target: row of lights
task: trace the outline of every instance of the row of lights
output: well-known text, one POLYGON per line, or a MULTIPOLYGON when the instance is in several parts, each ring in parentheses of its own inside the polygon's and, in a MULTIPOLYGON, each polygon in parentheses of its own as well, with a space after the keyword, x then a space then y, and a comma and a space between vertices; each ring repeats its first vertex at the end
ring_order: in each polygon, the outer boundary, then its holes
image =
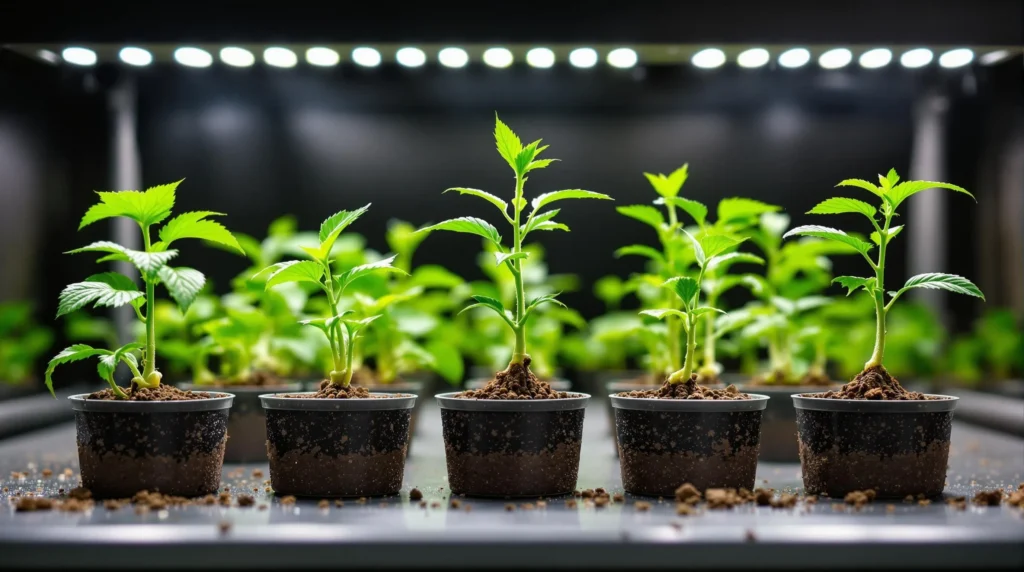
MULTIPOLYGON (((201 68, 212 66, 214 57, 209 51, 195 47, 178 47, 172 55, 180 65, 201 68)), ((298 54, 286 47, 268 47, 263 52, 263 62, 274 67, 290 68, 298 64, 298 54)), ((256 58, 252 51, 239 47, 225 47, 219 51, 220 60, 231 67, 246 67, 254 65, 256 58)), ((852 63, 853 53, 848 48, 833 48, 818 56, 818 64, 825 69, 840 69, 852 63)), ((327 67, 338 65, 342 59, 337 51, 326 47, 312 47, 305 51, 305 62, 315 66, 327 67)), ((974 52, 966 47, 947 50, 938 57, 938 64, 944 68, 958 68, 974 62, 974 52)), ((718 48, 708 48, 697 52, 691 57, 691 63, 698 68, 711 69, 724 65, 727 60, 726 54, 718 48)), ((863 52, 858 58, 859 66, 869 69, 883 68, 892 62, 893 54, 888 48, 875 48, 863 52)), ((771 55, 765 48, 751 48, 740 53, 735 61, 742 68, 759 68, 770 63, 771 55)), ((777 64, 785 68, 799 68, 811 62, 811 52, 805 48, 791 48, 778 55, 777 64)), ((438 52, 436 61, 447 68, 465 67, 469 61, 468 53, 459 47, 445 47, 438 52)), ((934 53, 926 48, 915 48, 902 53, 898 59, 905 68, 918 68, 926 66, 934 60, 934 53)), ((82 47, 67 47, 61 54, 64 61, 81 66, 92 66, 98 61, 94 50, 82 47)), ((514 57, 509 49, 493 46, 483 52, 483 63, 495 68, 505 68, 513 65, 514 57)), ((629 48, 617 48, 607 53, 606 62, 613 67, 623 69, 634 67, 638 60, 637 52, 629 48)), ((403 47, 396 52, 395 59, 402 66, 413 68, 426 65, 427 54, 417 47, 403 47)), ((122 62, 135 66, 148 66, 154 58, 148 50, 138 47, 123 47, 118 54, 122 62)), ((536 47, 526 53, 526 64, 536 68, 551 68, 555 63, 555 54, 550 48, 536 47)), ((382 63, 381 53, 372 47, 357 47, 351 51, 351 59, 355 64, 366 67, 376 67, 382 63)), ((567 60, 576 68, 593 68, 600 59, 596 50, 584 47, 572 50, 567 60)), ((978 61, 986 65, 998 62, 1010 55, 1005 49, 984 54, 978 61)))

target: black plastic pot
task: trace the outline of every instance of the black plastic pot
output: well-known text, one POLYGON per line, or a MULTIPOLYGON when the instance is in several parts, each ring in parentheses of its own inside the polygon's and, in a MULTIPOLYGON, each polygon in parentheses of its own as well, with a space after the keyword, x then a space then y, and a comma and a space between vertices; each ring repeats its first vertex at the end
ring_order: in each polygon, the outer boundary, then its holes
POLYGON ((571 493, 577 484, 584 415, 590 395, 577 393, 566 399, 524 400, 485 400, 456 398, 457 393, 446 393, 436 396, 440 407, 449 483, 453 493, 472 496, 501 498, 553 496, 571 493))
POLYGON ((800 461, 797 434, 796 411, 793 406, 792 395, 826 390, 830 387, 785 385, 760 385, 741 386, 741 391, 761 394, 770 397, 762 417, 759 451, 759 460, 764 462, 795 463, 800 461))
POLYGON ((958 398, 949 396, 935 396, 941 399, 910 401, 852 400, 825 399, 797 395, 792 397, 796 410, 801 464, 805 493, 840 498, 852 491, 872 489, 879 498, 901 498, 911 495, 937 496, 944 490, 953 414, 958 398))
POLYGON ((211 393, 215 398, 184 401, 156 401, 90 400, 85 393, 69 397, 76 419, 77 441, 82 483, 97 498, 127 498, 141 490, 158 491, 170 495, 192 497, 215 493, 220 484, 229 412, 234 396, 226 393, 211 393))
MULTIPOLYGON (((406 380, 383 384, 376 384, 366 385, 367 388, 374 392, 393 394, 407 394, 419 397, 423 396, 425 386, 427 382, 420 380, 406 380)), ((407 455, 411 453, 411 448, 414 441, 413 438, 419 411, 421 410, 423 399, 417 399, 411 413, 409 425, 409 440, 407 448, 407 455)))
POLYGON ((610 399, 614 410, 623 485, 626 491, 634 494, 653 496, 672 496, 679 486, 688 482, 701 491, 711 488, 754 488, 762 413, 768 402, 768 396, 752 394, 748 400, 691 400, 634 398, 611 395, 610 399))
MULTIPOLYGON (((642 371, 637 377, 617 380, 605 382, 604 387, 605 395, 610 397, 615 394, 639 390, 652 389, 658 386, 637 381, 643 375, 642 371)), ((619 450, 615 426, 615 410, 610 399, 604 401, 609 423, 608 424, 613 437, 614 452, 617 457, 619 454, 619 450)))
POLYGON ((275 494, 314 497, 357 497, 395 494, 401 489, 408 443, 410 418, 416 399, 415 395, 372 393, 373 399, 324 399, 284 397, 280 394, 259 397, 267 415, 267 447, 272 485, 275 494))
POLYGON ((233 386, 229 385, 219 386, 196 385, 187 382, 177 386, 185 391, 220 390, 230 390, 235 397, 230 410, 227 429, 228 439, 224 455, 224 463, 262 463, 267 462, 266 444, 267 440, 265 412, 259 400, 260 395, 273 393, 301 391, 303 383, 298 382, 267 386, 233 386))

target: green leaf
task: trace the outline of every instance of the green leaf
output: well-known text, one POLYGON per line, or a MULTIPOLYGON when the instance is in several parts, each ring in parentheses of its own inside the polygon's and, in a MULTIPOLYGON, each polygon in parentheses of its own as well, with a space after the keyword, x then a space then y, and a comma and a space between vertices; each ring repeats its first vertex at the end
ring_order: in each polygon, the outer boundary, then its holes
POLYGON ((610 196, 600 193, 578 189, 572 189, 568 190, 561 190, 542 194, 534 198, 531 202, 532 210, 536 211, 556 201, 570 199, 590 199, 613 200, 610 196))
POLYGON ((759 216, 764 213, 778 211, 781 207, 752 199, 736 197, 723 199, 719 202, 717 211, 718 215, 718 220, 720 223, 759 216))
POLYGON ((692 200, 680 197, 663 197, 654 201, 654 204, 669 204, 681 209, 688 213, 699 225, 703 226, 706 221, 708 210, 707 206, 697 201, 692 200))
POLYGON ((485 191, 471 188, 466 188, 456 187, 447 189, 443 192, 455 191, 461 194, 465 194, 475 196, 483 199, 489 202, 498 208, 507 216, 507 211, 508 205, 505 201, 498 197, 485 191))
POLYGON ((726 334, 738 329, 746 326, 756 319, 757 316, 754 310, 747 308, 742 309, 730 312, 715 320, 715 338, 720 338, 726 334))
POLYGON ((145 297, 145 293, 138 290, 137 286, 130 278, 115 272, 108 272, 91 276, 82 282, 72 284, 64 288, 59 297, 58 318, 69 313, 76 311, 91 303, 96 307, 119 307, 145 297))
POLYGON ((409 279, 409 283, 414 286, 421 286, 425 288, 429 288, 433 287, 450 289, 465 283, 461 277, 438 265, 422 265, 414 269, 409 279))
POLYGON ((354 339, 358 333, 361 330, 376 320, 382 317, 380 314, 358 319, 346 319, 342 318, 341 320, 349 334, 350 339, 354 339))
POLYGON ((393 266, 396 254, 378 261, 357 266, 336 276, 341 284, 341 290, 343 291, 354 281, 359 278, 373 273, 379 271, 386 273, 394 273, 405 274, 405 272, 393 266))
POLYGON ((859 213, 869 218, 873 219, 877 209, 866 202, 855 199, 843 197, 834 197, 825 200, 814 207, 806 214, 830 214, 859 213))
POLYGON ((561 223, 554 222, 549 220, 550 221, 545 221, 531 225, 531 230, 544 230, 542 231, 560 230, 568 232, 570 230, 569 227, 561 223))
POLYGON ((859 252, 865 254, 873 248, 871 244, 852 236, 848 235, 843 231, 827 227, 816 225, 806 225, 791 229, 782 237, 785 238, 796 235, 811 236, 840 242, 849 245, 859 252))
POLYGON ((150 225, 158 223, 168 217, 175 202, 175 190, 183 179, 176 182, 149 188, 145 192, 133 191, 98 192, 101 202, 91 207, 82 218, 79 229, 103 219, 122 216, 132 219, 142 225, 150 225))
POLYGON ((496 113, 494 135, 498 152, 517 173, 520 173, 516 168, 516 158, 523 149, 522 144, 518 136, 504 123, 500 120, 496 113))
MULTIPOLYGON (((903 225, 899 225, 894 227, 890 227, 887 234, 888 239, 890 240, 899 234, 903 230, 903 225)), ((873 231, 870 236, 871 241, 877 245, 881 245, 880 239, 880 235, 877 231, 873 231)))
POLYGON ((695 259, 700 267, 704 267, 707 259, 702 244, 692 234, 685 230, 682 231, 692 244, 695 254, 695 259))
POLYGON ((677 196, 688 177, 688 164, 685 164, 668 175, 660 174, 643 173, 658 194, 667 199, 672 198, 677 196))
POLYGON ((657 308, 659 309, 649 309, 640 311, 639 314, 649 316, 661 320, 671 316, 675 316, 685 320, 687 316, 687 313, 675 309, 657 308))
POLYGON ((848 179, 840 182, 837 186, 848 186, 857 187, 868 191, 881 198, 884 196, 883 190, 867 181, 859 179, 848 179))
POLYGON ((631 205, 629 206, 617 207, 617 212, 628 217, 641 221, 659 230, 665 225, 665 219, 661 212, 657 208, 647 205, 631 205))
POLYGON ((57 366, 99 355, 108 355, 112 353, 110 350, 94 348, 85 344, 75 344, 66 348, 60 352, 49 361, 45 374, 45 385, 55 397, 52 381, 52 375, 57 366))
POLYGON ((298 321, 301 324, 315 327, 326 333, 338 323, 344 320, 345 316, 353 312, 350 310, 346 310, 336 315, 324 318, 315 318, 298 321))
POLYGON ((257 278, 263 275, 269 275, 264 287, 268 290, 277 285, 292 282, 304 282, 320 284, 324 276, 324 268, 319 262, 309 261, 296 261, 292 260, 274 264, 258 272, 253 278, 257 278))
POLYGON ((484 238, 492 242, 497 245, 500 245, 501 237, 496 228, 487 222, 481 219, 473 217, 459 217, 421 228, 416 232, 431 232, 437 230, 442 230, 462 233, 473 234, 484 238))
POLYGON ((526 307, 524 315, 520 320, 524 322, 529 315, 539 306, 546 303, 553 303, 563 308, 567 308, 567 306, 556 298, 560 293, 556 293, 554 294, 544 295, 529 301, 526 307))
POLYGON ((537 140, 525 146, 516 156, 514 162, 514 169, 519 174, 524 174, 529 171, 534 158, 542 151, 548 147, 544 146, 538 150, 538 146, 542 140, 537 140))
POLYGON ((560 209, 552 209, 552 210, 537 214, 531 218, 530 218, 528 222, 520 226, 520 230, 521 236, 525 237, 530 231, 535 230, 537 225, 547 222, 554 218, 560 211, 560 209))
POLYGON ((943 290, 985 299, 984 295, 976 285, 966 278, 956 275, 941 273, 927 273, 914 276, 908 279, 904 286, 897 292, 888 292, 895 297, 912 288, 921 288, 943 290))
POLYGON ((744 240, 721 234, 703 233, 700 237, 700 243, 704 253, 708 260, 724 252, 741 244, 744 240))
POLYGON ((206 240, 232 248, 243 254, 245 252, 235 237, 222 225, 215 221, 205 219, 210 216, 225 216, 221 213, 206 211, 195 211, 180 214, 169 221, 160 229, 159 233, 161 250, 165 248, 176 240, 184 238, 192 238, 206 240))
POLYGON ((690 313, 696 318, 709 313, 714 313, 725 314, 725 311, 717 308, 707 306, 704 306, 693 309, 690 313))
POLYGON ((467 306, 460 311, 459 314, 478 307, 485 307, 489 308, 495 312, 510 326, 514 327, 512 319, 510 315, 499 300, 487 296, 477 295, 470 296, 476 303, 467 306))
POLYGON ((616 250, 614 254, 616 258, 629 255, 635 255, 647 257, 661 264, 665 264, 665 259, 662 253, 650 246, 634 244, 622 247, 616 250))
POLYGON ((970 192, 963 188, 954 184, 931 181, 904 181, 891 188, 885 195, 885 200, 891 204, 894 211, 904 200, 913 195, 928 189, 937 188, 942 188, 956 191, 975 198, 970 192))
POLYGON ((524 251, 513 253, 500 252, 496 251, 494 253, 496 260, 496 265, 500 266, 504 262, 520 259, 525 259, 529 257, 529 253, 524 251))
POLYGON ((524 174, 529 172, 533 170, 545 168, 554 162, 559 161, 558 159, 541 159, 537 160, 533 160, 525 169, 524 174))
POLYGON ((336 213, 325 220, 321 225, 318 236, 320 244, 318 250, 320 254, 319 258, 326 258, 330 253, 338 237, 345 229, 366 212, 372 204, 368 204, 353 211, 347 211, 343 210, 336 213))
POLYGON ((887 183, 890 188, 894 186, 898 183, 900 178, 894 168, 891 168, 889 172, 887 173, 886 178, 887 183))
POLYGON ((144 344, 132 342, 120 348, 112 353, 101 355, 97 369, 99 374, 103 379, 107 380, 111 379, 120 361, 124 359, 136 367, 138 367, 138 363, 136 357, 129 352, 142 349, 144 344))
POLYGON ((167 289, 170 295, 176 302, 183 313, 187 312, 189 308, 205 285, 206 281, 205 276, 197 270, 184 267, 175 268, 164 266, 158 270, 158 276, 167 289))
POLYGON ((804 312, 808 310, 820 307, 831 303, 833 299, 823 296, 808 296, 795 300, 793 309, 797 312, 804 312))
POLYGON ((876 278, 872 277, 865 278, 852 276, 840 276, 833 279, 831 283, 838 283, 842 286, 848 289, 847 297, 861 287, 868 291, 874 289, 876 278))
POLYGON ((790 223, 790 217, 783 213, 777 213, 772 212, 762 214, 760 218, 760 224, 762 229, 769 235, 777 238, 781 237, 788 227, 790 223))
POLYGON ((765 265, 765 260, 759 256, 750 253, 742 252, 733 252, 714 256, 708 259, 706 268, 709 270, 714 270, 720 267, 725 268, 735 263, 749 263, 761 265, 765 265))
POLYGON ((688 308, 693 304, 693 300, 699 291, 699 286, 696 280, 690 277, 675 277, 664 282, 664 286, 668 287, 683 301, 684 305, 688 308))
POLYGON ((425 349, 433 357, 431 368, 437 373, 450 383, 456 383, 461 382, 464 374, 464 366, 462 356, 459 351, 454 345, 441 340, 431 340, 426 344, 425 349))
POLYGON ((159 252, 146 252, 129 249, 111 241, 98 241, 81 248, 69 251, 65 254, 73 254, 85 252, 106 252, 112 255, 100 259, 99 262, 114 260, 121 261, 129 261, 134 265, 148 278, 152 278, 160 268, 177 255, 178 251, 173 249, 159 252))

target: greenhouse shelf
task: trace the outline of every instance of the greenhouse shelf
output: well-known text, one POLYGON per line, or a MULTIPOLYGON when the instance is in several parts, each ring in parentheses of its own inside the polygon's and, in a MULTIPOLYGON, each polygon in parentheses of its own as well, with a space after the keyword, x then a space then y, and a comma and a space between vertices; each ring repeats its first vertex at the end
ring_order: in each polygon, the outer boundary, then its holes
MULTIPOLYGON (((541 508, 535 499, 491 500, 451 497, 447 487, 439 410, 429 398, 420 417, 401 495, 359 502, 348 498, 342 507, 319 508, 317 498, 286 505, 266 491, 267 465, 225 465, 224 480, 233 495, 244 490, 257 498, 253 507, 187 506, 137 514, 130 506, 109 512, 99 503, 89 512, 17 512, 7 501, 16 491, 40 491, 56 497, 58 488, 71 489, 77 477, 61 477, 66 469, 77 470, 72 423, 0 442, 4 510, 0 511, 0 552, 4 567, 165 567, 272 568, 396 566, 434 566, 478 568, 484 565, 566 567, 799 567, 1012 567, 1024 564, 1024 511, 1007 506, 955 508, 936 498, 931 504, 876 501, 857 511, 837 500, 785 509, 745 505, 727 510, 704 510, 693 516, 677 517, 672 500, 626 498, 607 507, 567 506, 567 498, 552 498, 541 508), (413 486, 423 492, 426 508, 408 498, 413 486), (637 510, 636 500, 650 501, 650 510, 637 510), (26 479, 11 479, 14 472, 28 472, 26 479)), ((1024 478, 1024 440, 958 423, 954 427, 946 496, 972 495, 993 488, 1016 488, 1024 478)), ((579 487, 622 491, 605 404, 593 400, 587 411, 579 487)), ((796 493, 800 487, 799 465, 761 464, 757 485, 796 493)))

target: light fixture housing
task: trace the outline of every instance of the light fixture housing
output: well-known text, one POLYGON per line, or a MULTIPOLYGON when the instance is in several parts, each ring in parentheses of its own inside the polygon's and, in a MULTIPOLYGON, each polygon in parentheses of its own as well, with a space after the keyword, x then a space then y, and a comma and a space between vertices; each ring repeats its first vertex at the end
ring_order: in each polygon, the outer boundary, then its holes
POLYGON ((801 67, 807 64, 810 60, 810 52, 805 48, 798 47, 789 49, 780 54, 778 58, 779 65, 783 67, 793 69, 801 67))
POLYGON ((255 64, 255 56, 251 51, 240 47, 229 46, 222 48, 219 52, 219 58, 223 63, 233 67, 249 67, 255 64))
POLYGON ((819 66, 824 69, 833 70, 843 68, 851 63, 853 56, 851 51, 846 48, 833 48, 821 54, 818 59, 819 66))
POLYGON ((713 69, 721 66, 726 62, 726 57, 723 51, 717 48, 705 48, 695 53, 691 59, 691 63, 695 66, 702 69, 713 69))
POLYGON ((624 47, 614 49, 608 53, 606 59, 608 64, 615 68, 626 69, 634 67, 638 61, 637 53, 633 49, 624 47))
POLYGON ((484 51, 483 56, 483 60, 486 65, 496 68, 506 68, 513 64, 514 57, 511 51, 502 47, 491 47, 484 51))
POLYGON ((96 64, 97 60, 96 52, 88 48, 72 46, 62 49, 61 56, 63 60, 71 64, 81 66, 91 66, 96 64))
POLYGON ((987 66, 999 63, 1011 57, 1013 55, 1009 50, 1001 49, 986 53, 978 58, 979 63, 987 66))
POLYGON ((421 49, 414 47, 403 47, 398 50, 395 56, 398 63, 405 67, 414 68, 423 66, 426 62, 426 55, 421 49))
POLYGON ((297 65, 298 59, 296 53, 287 48, 275 46, 272 46, 265 49, 263 53, 263 59, 266 64, 274 67, 283 68, 291 68, 297 65))
POLYGON ((468 64, 469 58, 468 54, 464 49, 457 47, 447 47, 442 49, 438 53, 438 62, 443 66, 449 68, 463 68, 468 64))
POLYGON ((594 67, 598 61, 598 52, 592 48, 586 47, 572 49, 568 56, 569 62, 573 67, 585 69, 594 67))
POLYGON ((903 67, 912 69, 924 67, 933 61, 934 56, 931 50, 926 48, 916 48, 904 52, 900 57, 900 62, 903 67))
POLYGON ((554 53, 551 49, 544 47, 537 47, 529 50, 526 55, 526 61, 531 67, 545 69, 550 68, 554 65, 556 57, 554 53))
POLYGON ((892 60, 892 51, 886 48, 874 48, 862 53, 858 59, 859 65, 866 69, 878 69, 887 66, 892 60))
POLYGON ((323 67, 330 67, 338 65, 340 61, 340 55, 336 50, 326 47, 311 47, 306 50, 305 55, 306 62, 313 66, 323 67))
POLYGON ((176 49, 173 54, 174 59, 180 64, 187 67, 200 68, 205 68, 210 66, 213 61, 212 55, 205 50, 197 47, 184 46, 176 49))
POLYGON ((750 48, 740 53, 737 57, 737 65, 743 68, 751 69, 763 67, 770 61, 770 53, 765 48, 750 48))
POLYGON ((376 67, 380 65, 382 58, 379 51, 370 47, 357 47, 352 50, 351 55, 352 61, 358 65, 365 67, 376 67))
POLYGON ((955 48, 947 51, 940 56, 938 62, 941 67, 951 69, 965 66, 971 63, 974 58, 974 53, 971 49, 965 48, 955 48))
POLYGON ((153 55, 147 50, 142 48, 131 46, 125 46, 119 52, 119 59, 126 64, 138 67, 142 67, 150 65, 153 60, 153 55))

